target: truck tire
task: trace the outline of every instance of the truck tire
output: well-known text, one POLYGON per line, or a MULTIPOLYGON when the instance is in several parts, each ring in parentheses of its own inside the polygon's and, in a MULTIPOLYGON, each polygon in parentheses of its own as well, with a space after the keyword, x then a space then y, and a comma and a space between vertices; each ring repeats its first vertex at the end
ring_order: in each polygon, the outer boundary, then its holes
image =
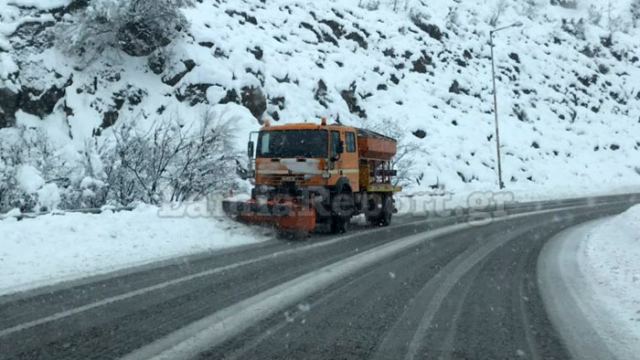
POLYGON ((349 186, 345 186, 341 192, 333 195, 331 200, 332 208, 332 215, 330 219, 330 232, 333 234, 339 234, 347 232, 347 227, 354 213, 355 207, 355 202, 353 194, 349 186))
POLYGON ((276 235, 278 239, 290 241, 301 241, 309 239, 311 235, 310 234, 309 232, 301 230, 297 231, 288 231, 277 229, 276 231, 276 235))
POLYGON ((347 229, 348 219, 338 216, 333 216, 330 222, 331 227, 330 228, 330 232, 333 234, 342 234, 347 232, 347 229))
POLYGON ((373 226, 383 227, 390 226, 392 219, 394 206, 393 205, 393 200, 392 196, 385 194, 373 194, 377 196, 372 197, 369 204, 369 214, 365 214, 368 223, 373 226))
POLYGON ((391 196, 386 196, 384 202, 383 209, 379 219, 378 225, 382 227, 386 227, 390 225, 392 220, 393 212, 393 200, 391 196))

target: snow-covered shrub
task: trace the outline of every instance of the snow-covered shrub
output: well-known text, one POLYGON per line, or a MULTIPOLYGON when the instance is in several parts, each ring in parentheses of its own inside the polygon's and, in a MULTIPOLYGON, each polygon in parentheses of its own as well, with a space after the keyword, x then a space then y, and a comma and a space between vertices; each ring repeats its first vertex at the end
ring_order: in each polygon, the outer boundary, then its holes
POLYGON ((446 18, 446 22, 447 28, 451 29, 455 32, 460 25, 460 21, 459 16, 458 7, 453 7, 451 8, 450 8, 446 18))
POLYGON ((499 24, 500 19, 505 11, 507 7, 507 1, 505 0, 498 0, 497 4, 492 12, 488 22, 490 26, 495 27, 499 24))
POLYGON ((550 3, 551 5, 560 6, 569 9, 576 9, 577 7, 577 0, 551 0, 550 3))
POLYGON ((21 155, 19 139, 19 132, 15 129, 5 129, 0 131, 0 213, 4 213, 16 208, 23 209, 30 209, 35 208, 36 204, 32 196, 28 196, 20 187, 16 175, 18 168, 21 163, 21 155))
POLYGON ((525 16, 526 16, 530 19, 534 19, 537 17, 540 6, 540 5, 537 0, 524 0, 525 6, 525 16))
POLYGON ((72 175, 78 173, 81 169, 72 161, 65 159, 58 150, 51 143, 44 130, 21 127, 10 129, 3 129, 0 138, 0 212, 5 212, 17 208, 24 212, 31 212, 50 211, 57 208, 65 209, 78 208, 77 202, 70 201, 76 188, 72 175))
POLYGON ((66 21, 58 25, 57 31, 58 45, 65 53, 76 56, 86 63, 93 61, 107 49, 111 48, 118 49, 132 56, 146 56, 161 48, 166 46, 188 27, 188 21, 179 8, 189 3, 184 0, 94 0, 85 8, 66 18, 66 21))
POLYGON ((393 11, 397 12, 401 10, 408 10, 410 0, 403 0, 405 1, 399 0, 392 0, 392 5, 393 11))
MULTIPOLYGON (((395 12, 404 11, 408 11, 414 0, 359 0, 358 7, 370 11, 375 11, 381 9, 390 9, 395 12)), ((424 6, 423 0, 419 0, 420 5, 424 6)))
POLYGON ((588 15, 589 23, 593 25, 598 26, 601 24, 603 17, 602 8, 597 7, 593 4, 589 7, 588 11, 588 15))
POLYGON ((104 177, 104 173, 102 170, 102 163, 94 144, 87 142, 85 148, 80 154, 80 158, 74 165, 74 176, 63 182, 64 187, 61 192, 60 209, 89 209, 100 208, 107 204, 106 184, 100 179, 104 177))
POLYGON ((581 18, 576 22, 574 18, 569 21, 565 19, 562 20, 562 29, 566 32, 574 36, 579 40, 585 40, 586 38, 585 20, 581 18))
POLYGON ((38 211, 38 205, 37 192, 45 183, 41 176, 40 172, 34 167, 25 163, 26 154, 24 150, 24 142, 19 131, 15 129, 8 129, 3 131, 0 141, 0 213, 6 212, 13 209, 19 209, 23 212, 38 211))
POLYGON ((22 211, 30 211, 36 208, 37 202, 34 195, 24 192, 19 185, 16 175, 17 167, 12 160, 0 155, 0 213, 5 213, 13 209, 19 209, 22 211))
POLYGON ((378 10, 380 6, 380 1, 378 0, 360 0, 358 4, 359 7, 362 8, 372 11, 378 10))
POLYGON ((104 168, 105 180, 109 199, 125 205, 138 201, 155 204, 165 200, 178 201, 202 197, 211 192, 229 190, 236 178, 235 174, 237 157, 233 147, 233 125, 231 121, 222 121, 214 112, 208 112, 203 115, 202 121, 197 129, 184 128, 178 119, 167 119, 157 122, 151 130, 143 132, 130 125, 122 125, 115 130, 115 146, 101 152, 104 168))
POLYGON ((75 200, 78 204, 77 208, 100 208, 107 204, 107 185, 101 180, 88 176, 87 176, 78 184, 77 191, 74 192, 75 196, 75 200))
POLYGON ((53 182, 68 186, 72 175, 76 172, 76 164, 62 156, 60 150, 53 145, 44 129, 36 128, 37 129, 21 127, 19 128, 20 136, 19 150, 21 163, 31 165, 37 169, 46 182, 53 182))
POLYGON ((62 199, 61 196, 61 191, 59 187, 54 183, 46 183, 36 192, 38 201, 38 210, 44 212, 52 211, 59 208, 62 199))
POLYGON ((640 0, 632 0, 630 7, 630 12, 634 28, 640 26, 640 0))

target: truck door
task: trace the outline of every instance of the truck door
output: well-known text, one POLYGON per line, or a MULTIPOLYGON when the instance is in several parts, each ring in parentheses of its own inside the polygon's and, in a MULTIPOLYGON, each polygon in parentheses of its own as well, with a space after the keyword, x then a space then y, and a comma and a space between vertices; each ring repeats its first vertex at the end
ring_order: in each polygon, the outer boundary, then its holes
MULTIPOLYGON (((331 147, 330 155, 332 159, 336 159, 341 155, 339 154, 338 153, 338 147, 341 140, 340 132, 333 130, 335 131, 331 131, 331 138, 330 149, 331 147)), ((341 167, 342 158, 340 157, 339 160, 335 161, 333 164, 332 170, 339 170, 341 167)))
POLYGON ((349 178, 353 192, 359 192, 359 158, 357 150, 357 140, 355 132, 351 130, 344 131, 344 152, 342 156, 343 163, 342 163, 344 175, 349 178))
POLYGON ((357 145, 356 136, 354 132, 350 131, 331 131, 331 154, 334 158, 338 153, 338 144, 342 141, 344 145, 344 152, 340 154, 339 159, 334 164, 331 183, 335 184, 339 178, 344 177, 348 178, 353 191, 358 193, 359 189, 359 175, 357 145))

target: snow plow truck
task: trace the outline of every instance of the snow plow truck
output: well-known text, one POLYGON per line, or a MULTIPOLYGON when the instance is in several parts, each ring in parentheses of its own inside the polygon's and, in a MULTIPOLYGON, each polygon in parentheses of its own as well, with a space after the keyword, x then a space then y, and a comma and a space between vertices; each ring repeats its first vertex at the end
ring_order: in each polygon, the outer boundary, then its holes
POLYGON ((392 184, 397 171, 392 168, 392 160, 397 151, 397 141, 376 132, 337 124, 328 125, 325 118, 321 123, 306 123, 272 126, 267 122, 259 132, 251 133, 248 145, 249 168, 238 172, 246 179, 250 179, 254 185, 250 199, 246 201, 225 200, 222 207, 226 213, 242 222, 274 226, 280 233, 305 236, 321 227, 332 233, 344 233, 352 217, 363 214, 372 226, 388 226, 396 210, 393 195, 402 190, 392 184))

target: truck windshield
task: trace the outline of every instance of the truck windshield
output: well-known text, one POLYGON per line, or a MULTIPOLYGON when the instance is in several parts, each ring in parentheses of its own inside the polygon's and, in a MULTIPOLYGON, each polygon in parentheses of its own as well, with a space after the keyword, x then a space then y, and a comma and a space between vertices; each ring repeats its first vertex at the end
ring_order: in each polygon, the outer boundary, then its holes
POLYGON ((298 157, 311 158, 326 158, 328 149, 328 133, 324 130, 289 130, 287 131, 265 131, 261 132, 258 141, 257 156, 264 158, 294 158, 298 157))

